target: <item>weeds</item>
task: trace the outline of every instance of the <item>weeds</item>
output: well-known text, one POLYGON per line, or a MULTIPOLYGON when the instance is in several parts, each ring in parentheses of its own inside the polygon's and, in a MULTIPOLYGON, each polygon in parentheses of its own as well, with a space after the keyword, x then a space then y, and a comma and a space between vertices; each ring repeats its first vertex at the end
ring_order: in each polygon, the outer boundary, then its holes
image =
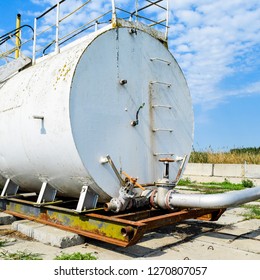
POLYGON ((260 206, 254 205, 244 205, 244 208, 248 209, 249 211, 250 212, 244 215, 246 218, 247 219, 260 219, 260 206))
POLYGON ((3 251, 1 252, 0 253, 0 258, 4 260, 42 260, 42 258, 40 258, 40 254, 36 253, 32 253, 24 251, 18 251, 14 253, 11 253, 7 251, 3 251))
POLYGON ((2 247, 6 245, 7 241, 5 240, 1 240, 0 238, 0 247, 2 247))
MULTIPOLYGON (((26 251, 19 251, 12 253, 6 250, 0 252, 0 259, 7 260, 42 260, 41 255, 42 254, 28 252, 26 251)), ((68 254, 63 253, 59 256, 57 256, 53 259, 56 260, 97 260, 97 257, 93 255, 91 254, 93 253, 87 253, 83 254, 78 252, 74 252, 76 253, 68 254)))
POLYGON ((224 181, 219 183, 213 182, 206 183, 202 183, 203 186, 210 188, 220 189, 220 188, 224 190, 240 190, 244 189, 244 187, 242 183, 238 184, 234 183, 232 183, 226 179, 224 181))
POLYGON ((208 157, 209 154, 206 152, 199 152, 193 151, 190 156, 189 162, 194 163, 207 163, 209 162, 208 157))
POLYGON ((83 254, 78 252, 70 254, 68 254, 63 253, 59 256, 56 256, 54 260, 97 260, 97 257, 93 255, 91 254, 93 253, 87 253, 83 254))
POLYGON ((250 188, 254 187, 254 184, 251 180, 247 179, 246 180, 242 180, 242 185, 246 188, 250 188))
POLYGON ((180 179, 178 183, 178 186, 190 186, 192 183, 190 179, 188 178, 183 178, 185 179, 180 179))

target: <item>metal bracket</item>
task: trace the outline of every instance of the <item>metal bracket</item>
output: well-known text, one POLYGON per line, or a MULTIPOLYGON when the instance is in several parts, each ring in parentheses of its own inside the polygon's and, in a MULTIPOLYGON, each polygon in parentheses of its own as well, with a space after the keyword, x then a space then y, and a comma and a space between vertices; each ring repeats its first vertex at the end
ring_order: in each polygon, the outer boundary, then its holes
POLYGON ((135 120, 131 122, 131 126, 135 126, 139 124, 139 113, 141 109, 145 106, 145 103, 144 103, 140 106, 139 107, 136 113, 136 120, 135 120))
POLYGON ((36 204, 40 204, 48 202, 53 202, 56 196, 57 190, 51 186, 46 182, 44 182, 41 187, 41 189, 38 197, 37 200, 36 204))
POLYGON ((83 186, 80 195, 79 200, 77 205, 76 212, 80 213, 86 210, 91 209, 97 208, 96 207, 98 199, 98 195, 93 193, 88 186, 83 186))
POLYGON ((33 115, 33 117, 32 115, 33 119, 42 121, 41 122, 41 126, 40 133, 42 134, 46 134, 46 130, 44 124, 44 120, 45 120, 44 116, 38 115, 33 115))
POLYGON ((164 82, 158 81, 151 81, 150 84, 152 85, 156 84, 163 85, 167 86, 169 89, 172 85, 173 84, 164 82))
POLYGON ((150 61, 154 62, 152 61, 158 61, 166 63, 168 66, 172 63, 171 62, 167 60, 155 57, 154 58, 150 58, 150 61))
POLYGON ((4 187, 1 194, 1 197, 11 196, 15 196, 17 194, 19 187, 19 186, 14 183, 14 182, 10 180, 12 179, 7 179, 4 187))
POLYGON ((123 186, 125 185, 125 183, 116 167, 113 161, 109 155, 105 156, 107 157, 101 159, 100 163, 102 164, 109 163, 109 164, 117 177, 122 187, 123 186))

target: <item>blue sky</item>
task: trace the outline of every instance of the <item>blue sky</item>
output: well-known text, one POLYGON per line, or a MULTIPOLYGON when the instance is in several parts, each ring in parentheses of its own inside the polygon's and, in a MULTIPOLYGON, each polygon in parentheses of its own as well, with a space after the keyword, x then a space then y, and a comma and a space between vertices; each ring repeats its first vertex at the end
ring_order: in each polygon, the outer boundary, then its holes
MULTIPOLYGON (((210 147, 217 151, 238 147, 260 146, 260 131, 259 127, 260 113, 260 0, 254 0, 247 1, 241 0, 170 0, 171 14, 170 19, 169 48, 182 68, 188 83, 193 100, 195 119, 194 149, 199 150, 206 150, 210 147)), ((57 0, 1 0, 0 5, 0 35, 14 28, 16 14, 21 13, 23 17, 23 23, 33 25, 33 18, 38 15, 51 5, 55 4, 57 0)), ((105 5, 110 3, 110 0, 92 0, 91 8, 95 11, 103 10, 105 5)), ((84 0, 68 0, 63 4, 67 12, 76 7, 84 0)), ((86 16, 82 13, 70 24, 76 26, 83 23, 86 16)), ((125 7, 136 0, 117 0, 125 7)))

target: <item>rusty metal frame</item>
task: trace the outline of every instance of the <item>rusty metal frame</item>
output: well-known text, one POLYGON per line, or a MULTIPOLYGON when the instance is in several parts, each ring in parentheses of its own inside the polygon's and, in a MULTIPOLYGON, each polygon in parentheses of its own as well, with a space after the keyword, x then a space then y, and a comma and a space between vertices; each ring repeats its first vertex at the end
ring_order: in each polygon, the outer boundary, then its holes
POLYGON ((48 204, 39 206, 34 202, 18 198, 2 198, 0 200, 0 208, 6 213, 25 219, 31 220, 48 225, 79 234, 80 235, 95 239, 119 246, 126 247, 136 244, 142 238, 145 233, 160 227, 171 225, 189 219, 200 219, 210 221, 215 221, 224 213, 225 209, 183 209, 172 212, 156 209, 145 209, 133 212, 128 212, 117 214, 107 212, 100 208, 89 210, 83 213, 78 213, 74 210, 65 207, 66 203, 60 204, 63 206, 57 206, 57 203, 52 205, 48 204))

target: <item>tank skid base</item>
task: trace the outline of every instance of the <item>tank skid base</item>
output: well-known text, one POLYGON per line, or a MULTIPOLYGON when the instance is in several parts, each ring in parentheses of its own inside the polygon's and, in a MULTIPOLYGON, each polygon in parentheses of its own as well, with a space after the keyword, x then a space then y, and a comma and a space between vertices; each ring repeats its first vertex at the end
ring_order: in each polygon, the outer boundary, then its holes
POLYGON ((199 208, 185 209, 180 209, 170 212, 165 210, 153 209, 145 209, 117 214, 104 211, 103 207, 79 213, 71 208, 73 201, 56 201, 52 203, 48 203, 39 205, 29 199, 27 199, 22 195, 18 195, 14 197, 0 197, 0 209, 4 212, 23 219, 33 220, 33 221, 53 226, 58 228, 76 233, 80 235, 95 239, 119 246, 126 247, 136 244, 142 238, 144 234, 152 230, 165 226, 171 225, 187 219, 194 219, 210 221, 216 221, 224 213, 225 209, 203 209, 199 208))

